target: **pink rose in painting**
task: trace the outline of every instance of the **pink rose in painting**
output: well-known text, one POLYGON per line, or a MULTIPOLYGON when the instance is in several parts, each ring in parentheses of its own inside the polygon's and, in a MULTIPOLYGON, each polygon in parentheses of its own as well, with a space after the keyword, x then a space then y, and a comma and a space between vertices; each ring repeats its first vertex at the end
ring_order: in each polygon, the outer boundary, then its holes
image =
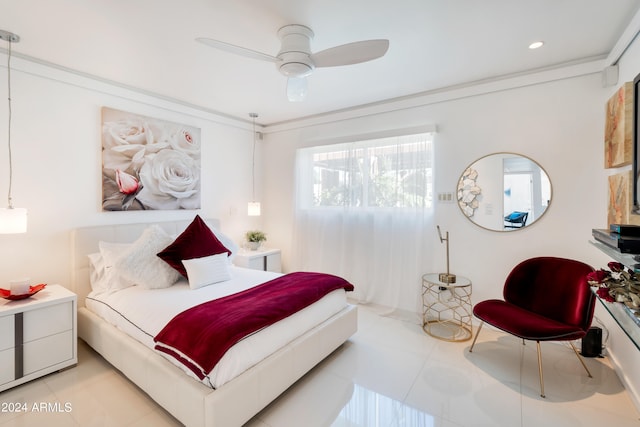
POLYGON ((142 203, 152 209, 196 209, 200 207, 200 162, 182 151, 166 149, 152 155, 147 156, 139 174, 140 180, 143 187, 137 195, 137 199, 142 203))
POLYGON ((138 191, 139 185, 137 179, 131 175, 118 169, 116 171, 116 181, 120 192, 127 195, 134 194, 138 191))

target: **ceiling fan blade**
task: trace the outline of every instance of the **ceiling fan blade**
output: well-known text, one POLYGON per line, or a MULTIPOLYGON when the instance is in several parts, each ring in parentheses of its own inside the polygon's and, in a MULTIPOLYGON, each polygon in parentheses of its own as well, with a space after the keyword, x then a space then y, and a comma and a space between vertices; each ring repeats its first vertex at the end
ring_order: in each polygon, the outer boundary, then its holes
POLYGON ((302 77, 289 77, 287 81, 287 97, 290 102, 301 102, 306 98, 308 86, 306 77, 304 76, 302 77))
POLYGON ((328 67, 355 64, 365 62, 379 58, 386 54, 389 46, 389 41, 385 39, 375 39, 362 41, 341 45, 321 51, 311 55, 311 57, 316 67, 328 67))
POLYGON ((196 42, 197 41, 211 47, 231 53, 243 56, 250 58, 255 59, 272 62, 278 62, 281 60, 279 58, 254 50, 238 46, 217 40, 213 39, 205 38, 196 38, 196 42))

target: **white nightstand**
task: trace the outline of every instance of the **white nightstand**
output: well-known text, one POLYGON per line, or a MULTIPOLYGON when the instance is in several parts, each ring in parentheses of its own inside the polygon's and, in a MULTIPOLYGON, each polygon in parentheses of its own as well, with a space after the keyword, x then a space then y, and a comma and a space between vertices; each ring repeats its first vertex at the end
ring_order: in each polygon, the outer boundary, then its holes
POLYGON ((2 391, 72 365, 77 364, 77 298, 74 293, 59 285, 47 285, 45 289, 29 298, 15 301, 0 299, 0 368, 0 391, 2 391))
POLYGON ((236 266, 259 270, 276 272, 281 273, 281 252, 279 249, 261 248, 254 251, 255 250, 240 249, 235 257, 233 262, 236 266))

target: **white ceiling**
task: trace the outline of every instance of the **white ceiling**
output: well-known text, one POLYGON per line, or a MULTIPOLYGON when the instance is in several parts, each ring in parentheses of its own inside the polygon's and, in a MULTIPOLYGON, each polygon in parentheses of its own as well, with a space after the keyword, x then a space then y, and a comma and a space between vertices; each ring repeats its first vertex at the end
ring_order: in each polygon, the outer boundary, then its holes
POLYGON ((191 104, 247 121, 249 112, 257 112, 259 124, 273 124, 380 101, 572 62, 588 61, 608 55, 640 7, 639 0, 254 0, 0 0, 0 28, 18 34, 22 40, 12 48, 16 53, 191 104), (273 64, 230 54, 195 42, 196 37, 214 38, 273 55, 277 53, 280 43, 276 33, 281 26, 294 23, 309 26, 316 33, 310 47, 315 52, 337 45, 365 39, 385 38, 390 41, 389 51, 383 58, 366 63, 342 67, 316 69, 309 79, 309 95, 303 103, 289 103, 286 98, 286 78, 278 72, 273 64), (532 51, 526 47, 535 40, 545 40, 544 48, 532 51))

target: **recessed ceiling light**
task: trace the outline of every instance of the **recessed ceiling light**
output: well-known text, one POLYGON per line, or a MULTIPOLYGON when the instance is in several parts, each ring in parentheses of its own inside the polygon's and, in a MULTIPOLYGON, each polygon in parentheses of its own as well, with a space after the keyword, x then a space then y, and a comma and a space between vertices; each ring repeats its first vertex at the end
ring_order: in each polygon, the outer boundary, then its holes
POLYGON ((537 49, 543 46, 544 44, 544 42, 542 41, 537 41, 535 42, 534 42, 529 45, 529 49, 537 49))

